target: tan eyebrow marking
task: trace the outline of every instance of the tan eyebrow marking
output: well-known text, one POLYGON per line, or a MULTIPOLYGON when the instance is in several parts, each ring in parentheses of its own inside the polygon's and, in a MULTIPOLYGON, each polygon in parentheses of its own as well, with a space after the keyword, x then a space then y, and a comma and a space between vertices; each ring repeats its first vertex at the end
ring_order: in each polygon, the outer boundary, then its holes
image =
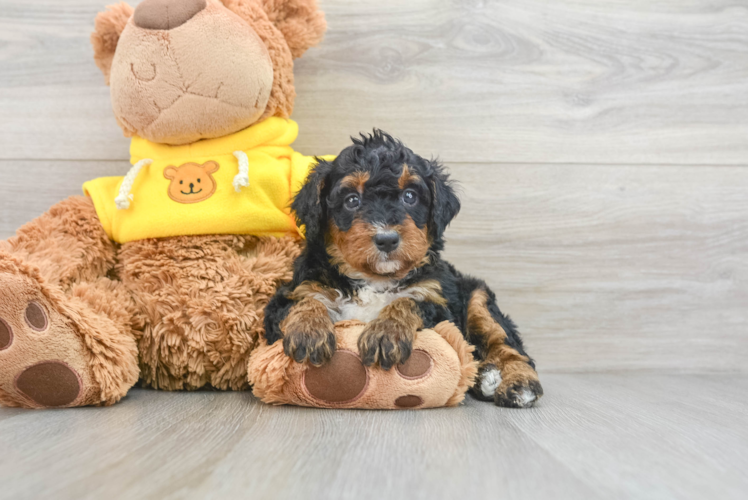
POLYGON ((403 189, 410 184, 419 183, 421 180, 420 176, 417 175, 410 172, 408 165, 404 165, 402 173, 398 181, 399 188, 402 190, 403 189))
POLYGON ((347 176, 342 179, 341 184, 342 186, 356 189, 359 193, 363 193, 365 184, 370 178, 370 174, 367 172, 357 172, 347 176))

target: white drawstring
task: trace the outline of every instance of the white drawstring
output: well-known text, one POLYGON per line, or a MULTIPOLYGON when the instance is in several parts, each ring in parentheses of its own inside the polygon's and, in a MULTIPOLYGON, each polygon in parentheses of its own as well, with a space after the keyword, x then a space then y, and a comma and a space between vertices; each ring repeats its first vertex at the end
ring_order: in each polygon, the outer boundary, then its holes
POLYGON ((249 187, 249 163, 248 158, 245 152, 241 151, 235 151, 233 154, 238 161, 239 165, 239 173, 235 177, 233 181, 233 185, 236 192, 241 192, 241 187, 249 187))
MULTIPOLYGON (((130 193, 137 177, 143 167, 151 165, 154 161, 151 159, 144 159, 137 162, 128 172, 123 180, 120 188, 119 195, 114 199, 118 210, 125 210, 129 209, 134 196, 130 193)), ((239 165, 239 173, 234 177, 233 184, 236 192, 240 192, 242 187, 249 187, 249 161, 245 152, 241 151, 234 151, 234 155, 238 161, 239 165)))
POLYGON ((124 178, 120 188, 119 195, 114 199, 118 210, 125 210, 129 209, 131 200, 133 200, 133 196, 130 192, 137 177, 137 176, 142 168, 149 165, 154 161, 151 159, 144 159, 139 161, 134 165, 133 165, 124 178))

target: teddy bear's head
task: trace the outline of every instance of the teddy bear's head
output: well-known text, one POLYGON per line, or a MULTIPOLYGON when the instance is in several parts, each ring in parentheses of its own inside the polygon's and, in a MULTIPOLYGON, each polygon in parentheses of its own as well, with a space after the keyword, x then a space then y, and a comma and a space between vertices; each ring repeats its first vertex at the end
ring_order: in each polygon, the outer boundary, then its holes
POLYGON ((288 117, 291 113, 295 96, 293 81, 293 60, 320 41, 326 28, 324 17, 315 0, 144 0, 134 9, 123 3, 112 6, 97 16, 92 40, 96 62, 110 86, 114 113, 126 136, 136 135, 155 142, 177 145, 234 133, 270 116, 288 117))

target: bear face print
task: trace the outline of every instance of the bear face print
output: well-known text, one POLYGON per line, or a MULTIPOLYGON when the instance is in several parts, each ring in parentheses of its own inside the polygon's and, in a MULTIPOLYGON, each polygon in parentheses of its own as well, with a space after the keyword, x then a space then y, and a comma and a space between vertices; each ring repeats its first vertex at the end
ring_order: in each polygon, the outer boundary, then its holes
POLYGON ((215 192, 217 188, 217 184, 212 174, 218 171, 220 167, 218 163, 214 161, 209 161, 201 165, 193 162, 183 164, 179 167, 169 166, 164 171, 164 178, 171 180, 168 192, 170 198, 179 203, 187 204, 196 203, 209 199, 215 192))

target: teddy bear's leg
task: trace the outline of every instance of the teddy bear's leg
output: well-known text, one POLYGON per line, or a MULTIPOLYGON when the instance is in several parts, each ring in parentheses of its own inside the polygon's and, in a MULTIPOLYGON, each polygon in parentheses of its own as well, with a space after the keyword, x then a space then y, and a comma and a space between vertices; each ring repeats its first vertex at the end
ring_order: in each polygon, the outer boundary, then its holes
POLYGON ((75 197, 61 202, 44 215, 21 228, 15 237, 0 243, 0 404, 30 408, 61 407, 107 404, 117 402, 138 379, 136 343, 132 332, 133 304, 122 284, 105 277, 114 265, 115 248, 102 229, 90 199, 75 197))
POLYGON ((493 294, 486 287, 482 286, 475 289, 470 296, 467 315, 467 340, 476 347, 475 355, 479 361, 479 373, 475 384, 471 389, 472 394, 481 400, 492 401, 499 406, 519 408, 530 408, 544 394, 533 362, 525 352, 520 338, 510 320, 503 315, 496 304, 493 294))
POLYGON ((138 308, 146 315, 144 332, 139 342, 142 380, 151 387, 167 390, 198 389, 204 386, 236 390, 248 389, 247 360, 263 332, 264 309, 280 283, 291 278, 293 261, 300 252, 300 242, 291 238, 263 238, 226 235, 222 236, 196 236, 146 240, 124 244, 120 253, 121 278, 131 292, 138 308))

